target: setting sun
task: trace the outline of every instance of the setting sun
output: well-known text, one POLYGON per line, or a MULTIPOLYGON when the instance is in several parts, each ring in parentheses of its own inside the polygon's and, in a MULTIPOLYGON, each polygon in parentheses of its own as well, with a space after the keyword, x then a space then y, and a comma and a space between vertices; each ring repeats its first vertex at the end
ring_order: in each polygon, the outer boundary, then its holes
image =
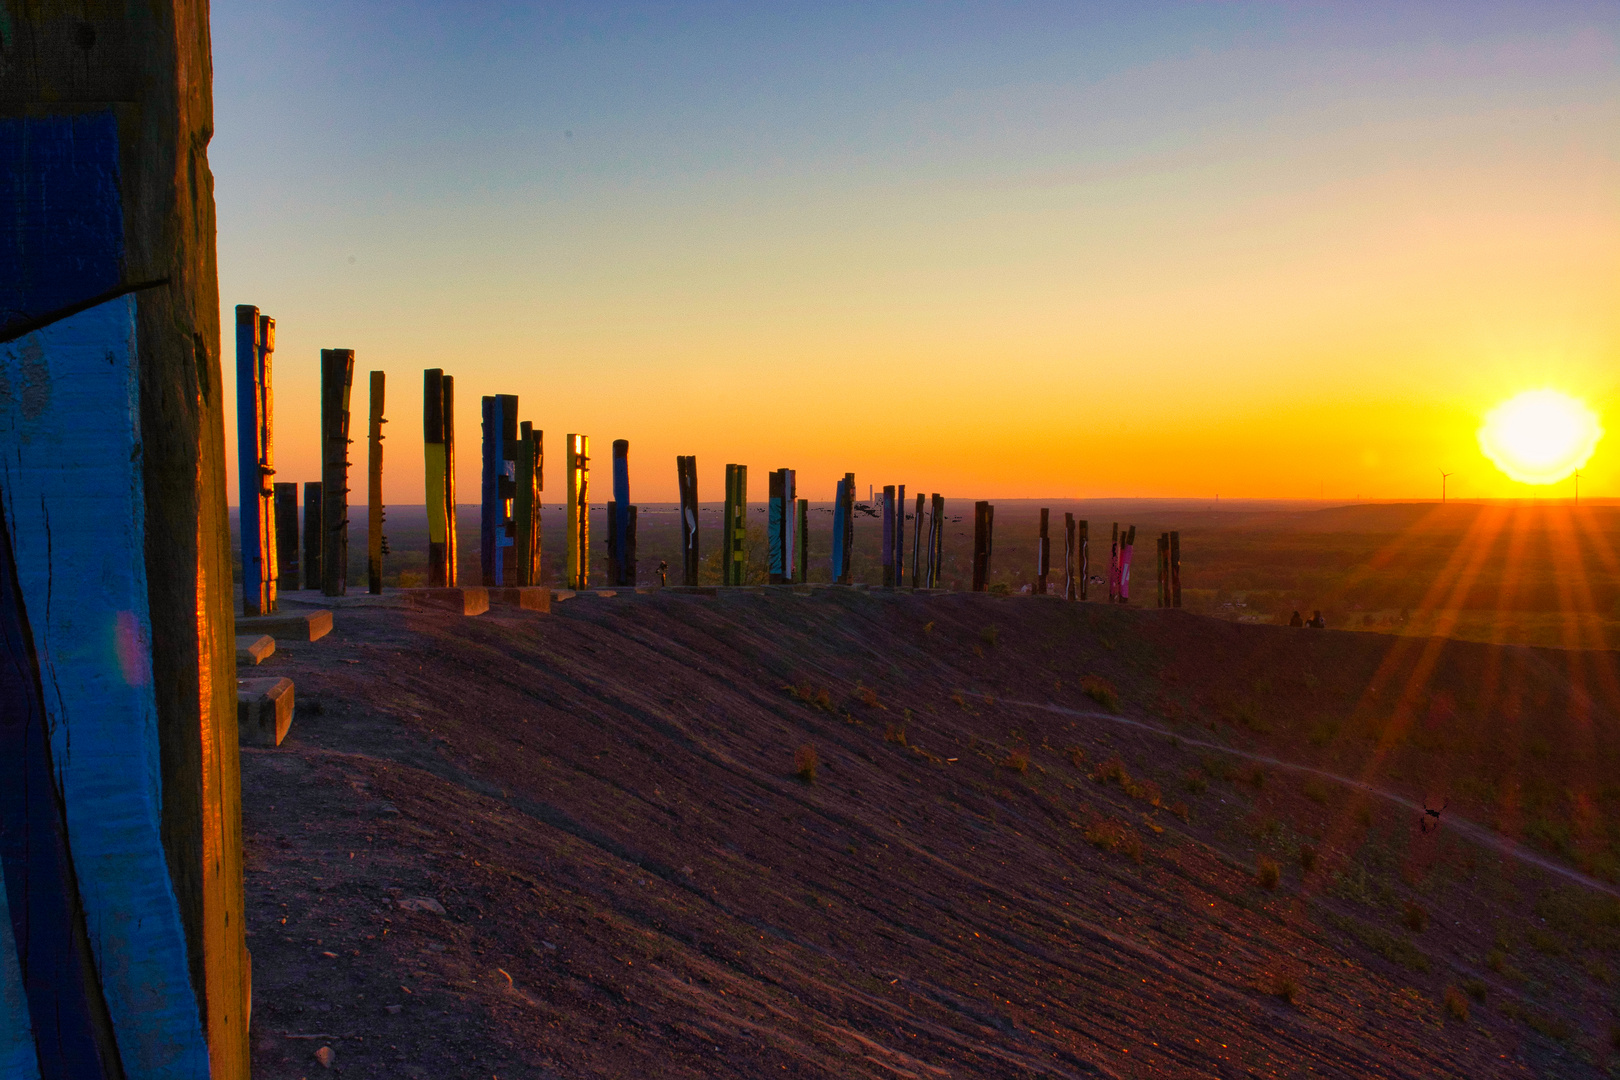
POLYGON ((1551 484, 1565 479, 1587 463, 1604 433, 1596 415, 1583 403, 1554 389, 1523 392, 1489 412, 1477 434, 1481 450, 1501 471, 1514 480, 1530 484, 1551 484))

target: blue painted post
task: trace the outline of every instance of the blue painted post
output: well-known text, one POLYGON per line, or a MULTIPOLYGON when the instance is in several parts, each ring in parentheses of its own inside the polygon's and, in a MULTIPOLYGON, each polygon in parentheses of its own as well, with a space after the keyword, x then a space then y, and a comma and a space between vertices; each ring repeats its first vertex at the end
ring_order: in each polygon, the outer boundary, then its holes
POLYGON ((768 504, 767 527, 768 559, 768 581, 772 584, 788 584, 792 582, 795 567, 794 554, 794 541, 797 525, 795 518, 796 504, 793 491, 794 471, 784 468, 768 473, 768 504))
POLYGON ((831 554, 831 575, 833 583, 845 583, 845 554, 843 540, 846 523, 846 488, 849 483, 848 479, 841 479, 836 483, 833 516, 831 554))
POLYGON ((630 504, 628 459, 628 440, 620 439, 612 443, 612 479, 614 499, 610 505, 609 536, 610 557, 609 584, 619 586, 634 586, 636 570, 634 565, 633 538, 635 508, 630 504))
POLYGON ((487 586, 501 586, 507 583, 515 553, 515 526, 512 511, 517 489, 518 398, 514 395, 495 395, 482 398, 482 446, 480 555, 481 583, 487 586))
POLYGON ((838 532, 836 541, 841 549, 841 563, 843 573, 839 580, 842 584, 853 584, 853 548, 854 510, 856 495, 855 477, 853 473, 846 473, 843 489, 843 498, 840 504, 843 516, 842 529, 838 532))
POLYGON ((485 586, 501 585, 501 578, 496 541, 496 531, 498 527, 497 480, 500 456, 500 426, 499 403, 494 396, 483 396, 482 401, 482 446, 480 544, 480 583, 485 586))
POLYGON ((271 358, 274 348, 274 321, 249 304, 236 306, 239 522, 244 616, 270 614, 277 610, 276 520, 273 503, 271 358))
POLYGON ((880 561, 882 569, 882 584, 884 588, 893 588, 896 584, 896 568, 892 555, 897 532, 896 517, 897 494, 895 485, 886 485, 882 492, 882 536, 880 550, 880 561))

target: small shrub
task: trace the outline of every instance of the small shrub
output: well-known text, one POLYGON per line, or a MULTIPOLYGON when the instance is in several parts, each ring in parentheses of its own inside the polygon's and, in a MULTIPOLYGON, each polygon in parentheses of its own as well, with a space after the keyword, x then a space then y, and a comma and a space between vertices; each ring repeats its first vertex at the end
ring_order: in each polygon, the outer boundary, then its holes
POLYGON ((1329 800, 1329 792, 1326 784, 1316 778, 1312 777, 1306 779, 1303 785, 1303 793, 1309 800, 1320 805, 1325 805, 1329 800))
POLYGON ((905 725, 890 723, 886 727, 884 737, 885 742, 904 746, 908 745, 905 725))
POLYGON ((1268 993, 1285 1001, 1291 1005, 1297 1005, 1301 995, 1301 988, 1298 978, 1289 972, 1272 974, 1265 988, 1268 993))
POLYGON ((1251 768, 1246 778, 1248 783, 1257 790, 1263 789, 1267 779, 1267 775, 1263 767, 1257 764, 1251 768))
POLYGON ((1207 790, 1208 783, 1204 776, 1197 770, 1189 770, 1183 779, 1183 783, 1187 790, 1196 794, 1207 790))
POLYGON ((1453 1019, 1465 1022, 1469 1019, 1469 1003, 1463 992, 1457 986, 1453 985, 1445 989, 1443 997, 1443 1005, 1445 1013, 1453 1019))
POLYGON ((981 629, 978 636, 983 643, 991 647, 995 647, 998 643, 999 633, 997 626, 992 624, 981 629))
POLYGON ((878 707, 878 702, 875 690, 862 684, 857 683, 857 695, 860 701, 865 707, 872 708, 878 707))
POLYGON ((999 763, 1001 767, 1023 774, 1027 772, 1029 765, 1029 756, 1027 751, 1021 748, 1013 748, 1003 761, 999 763))
POLYGON ((1306 844, 1301 846, 1299 853, 1299 859, 1302 870, 1308 874, 1315 869, 1318 858, 1317 849, 1312 845, 1306 844))
POLYGON ((1521 1011, 1521 1018, 1533 1029, 1544 1036, 1559 1041, 1566 1041, 1574 1035, 1575 1030, 1572 1024, 1562 1017, 1526 1008, 1521 1011))
POLYGON ((965 708, 967 707, 966 702, 963 696, 960 692, 953 692, 951 699, 953 703, 960 707, 965 708))
POLYGON ((1010 586, 1004 582, 998 582, 990 585, 988 591, 991 595, 1000 596, 1006 596, 1010 594, 1010 586))
POLYGON ((1087 760, 1087 756, 1084 749, 1076 745, 1068 747, 1066 752, 1069 759, 1074 767, 1079 768, 1083 767, 1087 760))
POLYGON ((1531 927, 1526 935, 1532 946, 1538 951, 1550 956, 1563 956, 1567 950, 1563 942, 1555 935, 1537 927, 1531 927))
POLYGON ((1403 901, 1402 910, 1402 921, 1407 928, 1415 932, 1421 932, 1426 929, 1429 917, 1427 911, 1422 905, 1412 901, 1403 901))
POLYGON ((1168 811, 1184 822, 1190 821, 1190 811, 1187 805, 1183 802, 1177 802, 1168 807, 1168 811))
POLYGON ((1136 832, 1128 825, 1112 819, 1102 819, 1087 826, 1084 833, 1086 840, 1099 849, 1112 853, 1122 853, 1139 863, 1142 858, 1142 847, 1140 839, 1136 832))
POLYGON ((820 762, 817 752, 811 744, 802 744, 795 752, 794 759, 794 773, 803 782, 807 784, 814 783, 820 762))
POLYGON ((1090 777, 1094 781, 1103 783, 1120 781, 1129 776, 1122 761, 1117 755, 1098 764, 1093 770, 1090 777))
POLYGON ((1488 987, 1484 981, 1476 977, 1468 977, 1462 981, 1462 988, 1475 1002, 1483 1003, 1486 998, 1488 987))
POLYGON ((1275 890, 1280 882, 1280 868, 1275 861, 1267 857, 1262 857, 1258 860, 1257 869, 1257 882, 1264 888, 1268 890, 1275 890))
POLYGON ((1117 711, 1119 702, 1118 689, 1108 680, 1096 675, 1087 675, 1081 679, 1081 691, 1102 708, 1110 712, 1117 711))
POLYGON ((935 621, 929 621, 922 627, 924 634, 932 634, 935 625, 935 621))

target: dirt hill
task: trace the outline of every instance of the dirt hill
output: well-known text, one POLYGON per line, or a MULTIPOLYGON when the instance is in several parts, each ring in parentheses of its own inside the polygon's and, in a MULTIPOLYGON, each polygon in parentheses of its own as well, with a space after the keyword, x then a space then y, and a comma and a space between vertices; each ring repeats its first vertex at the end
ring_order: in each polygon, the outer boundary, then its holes
POLYGON ((346 1076, 466 1077, 1605 1076, 1613 1058, 1620 905, 1613 890, 1618 703, 1615 655, 1233 624, 1189 615, 1036 599, 818 589, 812 594, 576 596, 547 616, 500 609, 470 620, 389 608, 343 608, 330 638, 287 646, 257 674, 288 674, 298 684, 299 716, 281 749, 243 752, 249 942, 253 955, 255 1076, 321 1076, 320 1047, 346 1076), (1437 831, 1419 830, 1423 800, 1442 810, 1437 831))

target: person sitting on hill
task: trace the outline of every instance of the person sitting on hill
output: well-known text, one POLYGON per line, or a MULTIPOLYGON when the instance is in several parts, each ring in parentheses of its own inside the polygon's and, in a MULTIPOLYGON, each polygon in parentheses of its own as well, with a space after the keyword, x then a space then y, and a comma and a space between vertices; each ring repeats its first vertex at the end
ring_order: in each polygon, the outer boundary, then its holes
POLYGON ((1300 611, 1295 610, 1290 621, 1289 626, 1295 628, 1302 628, 1305 624, 1300 611))
POLYGON ((1320 610, 1314 610, 1312 619, 1307 622, 1306 626, 1310 628, 1325 628, 1326 624, 1320 610))

